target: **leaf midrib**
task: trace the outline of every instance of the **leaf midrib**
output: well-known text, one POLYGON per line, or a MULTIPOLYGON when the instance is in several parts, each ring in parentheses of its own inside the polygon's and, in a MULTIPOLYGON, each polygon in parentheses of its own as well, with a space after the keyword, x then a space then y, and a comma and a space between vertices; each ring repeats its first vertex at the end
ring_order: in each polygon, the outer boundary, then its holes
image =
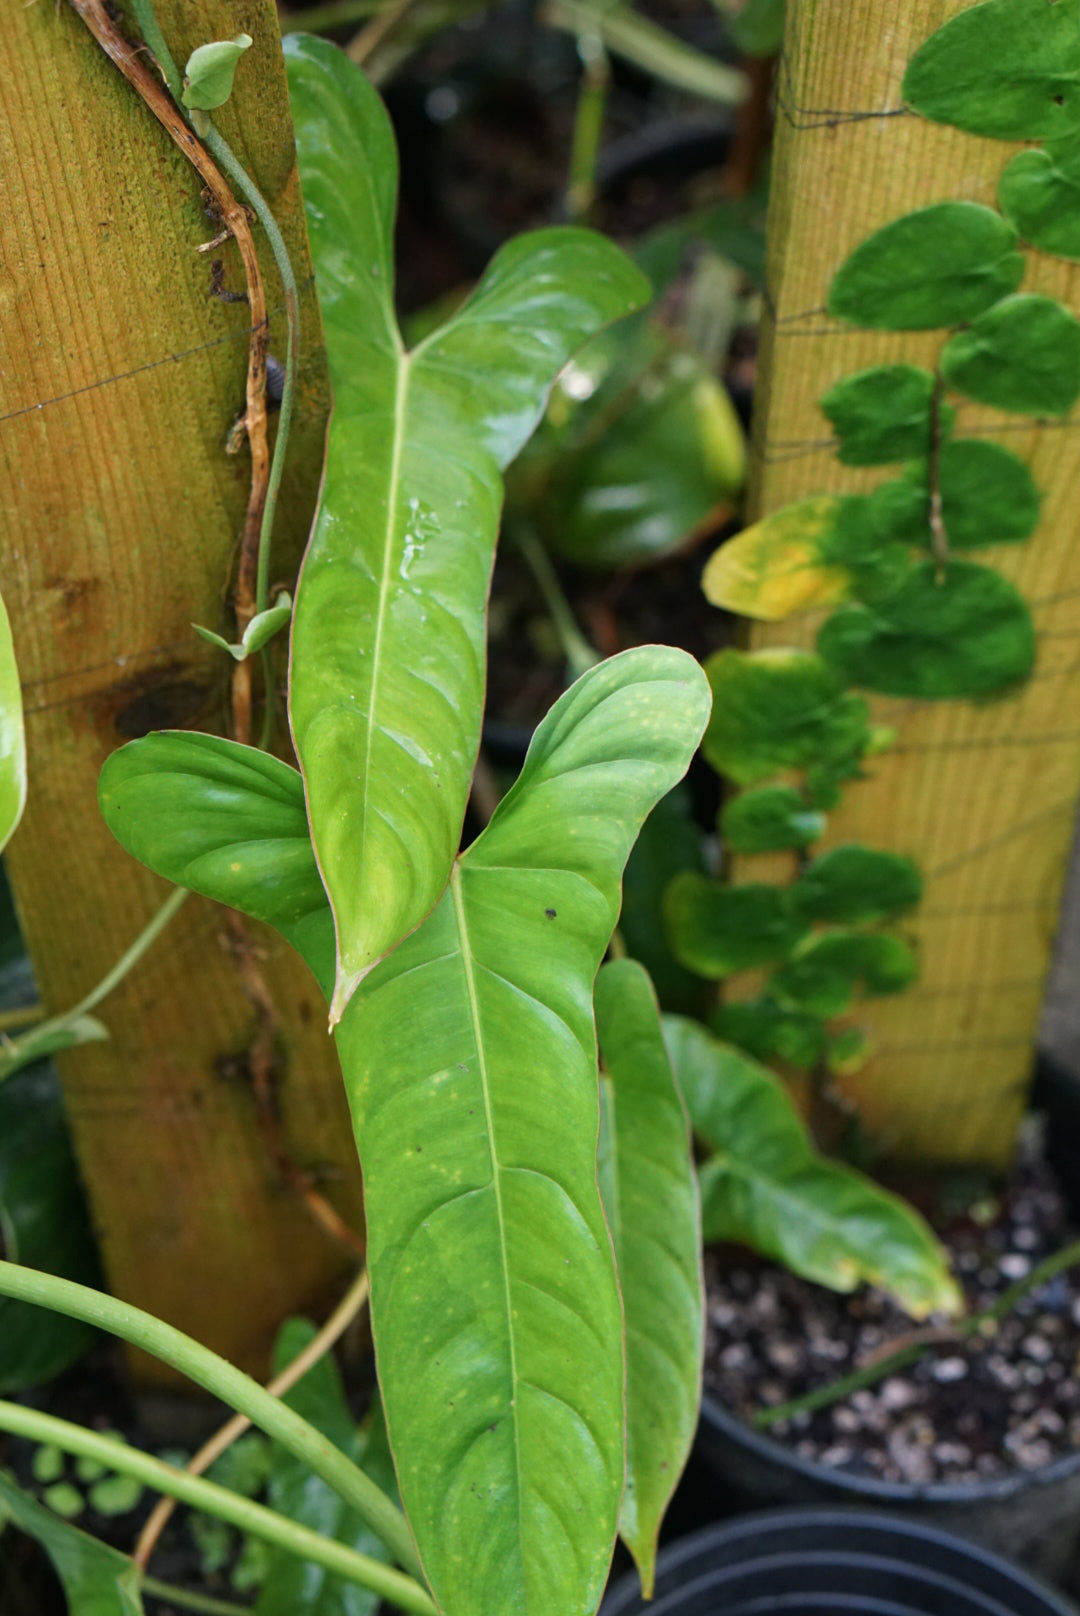
POLYGON ((395 397, 392 458, 390 467, 388 508, 383 548, 383 564, 379 590, 379 599, 372 653, 372 673, 366 727, 360 838, 361 858, 366 847, 369 806, 371 798, 370 781, 374 726, 380 683, 380 659, 389 592, 391 564, 400 500, 402 463, 408 396, 408 386, 411 373, 410 356, 402 351, 399 357, 395 397))
POLYGON ((505 1218, 501 1189, 501 1167, 497 1156, 490 1088, 462 882, 461 865, 455 861, 450 878, 470 1015, 476 1048, 488 1139, 499 1237, 509 1343, 515 1474, 516 1479, 517 1535, 524 1578, 524 1555, 523 1551, 521 1451, 518 1417, 518 1376, 507 1250, 505 1218))

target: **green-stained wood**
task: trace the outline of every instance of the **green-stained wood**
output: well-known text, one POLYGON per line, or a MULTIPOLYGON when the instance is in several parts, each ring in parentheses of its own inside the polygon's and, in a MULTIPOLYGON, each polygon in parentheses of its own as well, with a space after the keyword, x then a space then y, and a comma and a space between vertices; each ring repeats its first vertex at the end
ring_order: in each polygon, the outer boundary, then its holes
MULTIPOLYGON (((24 688, 30 779, 28 811, 6 855, 44 1000, 51 1013, 73 1005, 123 953, 168 891, 115 846, 95 807, 96 777, 107 754, 131 736, 168 723, 223 727, 231 660, 195 639, 192 620, 236 636, 222 604, 247 501, 250 457, 225 454, 226 434, 244 403, 247 307, 209 298, 210 257, 221 258, 228 288, 243 290, 238 256, 230 243, 205 256, 194 249, 217 232, 202 210, 199 179, 69 9, 46 2, 13 10, 0 34, 0 162, 8 179, 0 215, 0 345, 4 351, 0 477, 7 492, 0 534, 0 571, 24 688)), ((286 1312, 320 1304, 344 1259, 278 1184, 257 1136, 241 1066, 253 1019, 223 942, 222 914, 193 901, 99 1013, 113 1040, 61 1057, 66 1103, 112 1287, 252 1368, 266 1368, 273 1331, 286 1312)), ((160 21, 180 61, 208 39, 253 35, 219 122, 282 222, 301 282, 304 335, 298 404, 272 570, 273 581, 290 581, 312 516, 325 427, 328 385, 305 236, 274 5, 268 0, 160 0, 160 21)), ((357 1223, 362 1211, 346 1114, 317 986, 270 935, 256 932, 280 1020, 284 1134, 298 1162, 333 1169, 327 1193, 357 1223)), ((256 229, 271 311, 271 353, 285 351, 280 282, 256 229)))

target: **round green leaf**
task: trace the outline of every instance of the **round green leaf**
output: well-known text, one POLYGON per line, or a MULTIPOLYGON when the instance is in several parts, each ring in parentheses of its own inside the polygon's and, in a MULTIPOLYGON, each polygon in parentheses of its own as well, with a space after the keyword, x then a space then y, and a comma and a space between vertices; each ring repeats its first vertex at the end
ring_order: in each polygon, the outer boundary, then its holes
POLYGON ((1014 586, 996 572, 969 562, 950 561, 940 578, 934 562, 918 565, 898 592, 875 606, 843 606, 822 626, 817 643, 819 652, 847 682, 879 693, 932 699, 985 696, 1005 690, 1030 676, 1035 656, 1035 637, 1029 610, 1014 586))
POLYGON ((980 403, 1037 417, 1067 414, 1080 395, 1080 324, 1066 308, 1052 298, 1028 294, 1007 298, 950 339, 942 353, 942 368, 949 385, 980 403))
POLYGON ((1072 260, 1080 260, 1080 160, 1074 139, 1044 149, 1022 152, 1004 169, 999 188, 1000 207, 1024 239, 1043 251, 1072 260))
MULTIPOLYGON (((825 557, 834 564, 844 568, 850 580, 850 592, 865 602, 895 593, 913 565, 905 542, 899 542, 890 530, 889 513, 883 516, 872 496, 849 496, 840 503, 833 529, 823 547, 825 557)), ((928 500, 924 493, 921 500, 924 519, 928 500)))
POLYGON ((821 1059, 827 1044, 827 1030, 819 1017, 781 1005, 775 998, 765 995, 755 999, 722 1004, 715 1009, 709 1019, 709 1025, 717 1036, 763 1061, 776 1054, 801 1070, 812 1070, 821 1059))
MULTIPOLYGON (((854 466, 886 465, 927 455, 932 435, 932 404, 936 381, 930 371, 906 363, 874 367, 851 375, 833 386, 822 398, 820 404, 838 439, 837 456, 843 464, 854 466)), ((940 426, 943 432, 950 431, 956 414, 950 405, 942 408, 940 426)))
POLYGON ((1019 286, 1026 266, 1013 229, 996 211, 972 202, 946 202, 913 212, 886 225, 861 243, 836 273, 828 296, 828 312, 863 327, 897 331, 938 329, 975 318, 1019 286))
POLYGON ((126 1515, 136 1508, 144 1492, 143 1485, 132 1477, 121 1475, 111 1475, 96 1482, 90 1489, 89 1500, 91 1507, 100 1515, 110 1517, 126 1515))
POLYGON ((918 977, 918 965, 907 944, 897 937, 883 933, 838 930, 812 939, 770 979, 770 990, 784 1001, 816 1016, 828 1018, 846 1012, 857 994, 869 997, 885 996, 903 991, 918 977))
POLYGON ((703 744, 704 755, 714 768, 738 784, 753 784, 785 768, 807 766, 821 760, 858 753, 869 733, 866 704, 845 692, 843 680, 819 657, 810 652, 778 648, 749 653, 729 649, 712 656, 704 666, 714 695, 712 714, 703 744))
POLYGON ((723 808, 719 824, 720 834, 727 848, 733 851, 752 854, 808 846, 820 838, 825 831, 825 815, 808 807, 801 793, 794 788, 778 786, 747 791, 731 799, 723 808))
POLYGON ((665 918, 669 937, 677 957, 688 968, 707 978, 718 979, 732 973, 785 959, 810 926, 796 913, 787 889, 763 883, 725 886, 688 871, 672 880, 665 895, 665 918))
MULTIPOLYGON (((982 439, 961 439, 946 444, 941 451, 939 470, 942 517, 950 548, 959 550, 1026 541, 1037 528, 1040 514, 1040 496, 1028 467, 1017 455, 997 443, 982 439)), ((929 496, 924 465, 914 469, 896 485, 888 483, 871 497, 879 520, 892 521, 906 542, 928 546, 933 542, 929 522, 929 496)))
POLYGON ((240 58, 253 42, 250 34, 240 33, 230 40, 209 42, 193 51, 186 64, 182 101, 187 108, 208 111, 218 108, 226 102, 232 93, 236 70, 240 58))
POLYGON ((792 896, 798 911, 810 919, 851 924, 875 921, 900 913, 917 903, 922 895, 922 878, 915 862, 904 856, 855 844, 832 848, 814 860, 799 878, 792 890, 792 896))
POLYGON ((733 19, 730 26, 732 39, 740 51, 747 56, 760 57, 775 54, 780 50, 783 39, 786 9, 786 0, 748 0, 733 19))
POLYGON ((923 44, 906 71, 902 92, 907 103, 924 117, 978 134, 1008 140, 1030 140, 1065 135, 1080 127, 1080 0, 988 0, 956 15, 923 44))

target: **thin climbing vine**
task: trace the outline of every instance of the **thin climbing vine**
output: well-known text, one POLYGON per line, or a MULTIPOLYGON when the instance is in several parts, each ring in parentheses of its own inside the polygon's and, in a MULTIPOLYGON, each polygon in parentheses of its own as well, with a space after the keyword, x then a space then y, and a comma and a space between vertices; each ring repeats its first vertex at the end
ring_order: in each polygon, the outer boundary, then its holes
POLYGON ((1023 291, 1028 247, 1080 262, 1080 0, 989 0, 954 17, 925 42, 907 67, 902 97, 915 114, 980 136, 1044 143, 1011 159, 1001 176, 997 209, 967 200, 939 202, 894 220, 865 239, 836 270, 828 295, 828 314, 863 330, 946 333, 934 369, 898 362, 860 371, 832 386, 820 400, 841 465, 895 470, 868 494, 812 497, 787 506, 733 538, 708 562, 702 587, 715 605, 767 622, 831 606, 813 650, 722 651, 706 664, 715 702, 703 754, 741 793, 725 804, 719 827, 730 853, 795 852, 798 873, 787 885, 756 882, 723 886, 694 871, 679 875, 665 894, 671 944, 682 964, 710 980, 761 966, 770 972, 758 997, 719 1007, 713 1030, 759 1058, 778 1056, 804 1069, 854 1070, 867 1056, 867 1041, 858 1028, 828 1026, 864 998, 900 992, 916 979, 919 965, 904 938, 884 928, 921 899, 921 874, 910 858, 853 844, 811 855, 844 788, 893 737, 872 724, 862 692, 927 700, 983 700, 1008 694, 1032 676, 1037 639, 1028 605, 1010 581, 970 552, 1030 541, 1040 524, 1040 495, 1026 463, 979 428, 964 435, 957 406, 965 401, 1039 419, 1065 416, 1080 397, 1080 323, 1059 300, 1023 291))

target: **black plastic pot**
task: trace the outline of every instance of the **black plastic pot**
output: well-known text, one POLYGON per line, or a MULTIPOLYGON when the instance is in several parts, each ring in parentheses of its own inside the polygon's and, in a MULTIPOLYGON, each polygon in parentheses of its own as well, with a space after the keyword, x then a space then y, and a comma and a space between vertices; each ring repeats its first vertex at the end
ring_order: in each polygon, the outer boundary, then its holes
MULTIPOLYGON (((782 1443, 751 1429, 707 1396, 703 1401, 697 1448, 721 1486, 720 1511, 734 1512, 771 1506, 828 1505, 891 1510, 914 1522, 932 1522, 1016 1560, 1049 1580, 1061 1580, 1080 1543, 1080 1451, 1041 1469, 978 1484, 914 1486, 861 1477, 804 1458, 782 1443)), ((1073 1216, 1080 1215, 1076 1199, 1080 1184, 1080 1093, 1075 1082, 1040 1062, 1033 1106, 1047 1114, 1049 1153, 1073 1202, 1073 1216)))
POLYGON ((601 1616, 736 1616, 946 1616, 1076 1616, 1071 1607, 1003 1559, 950 1534, 906 1519, 848 1510, 790 1510, 748 1516, 671 1544, 659 1557, 655 1598, 649 1605, 642 1600, 636 1574, 630 1574, 614 1588, 602 1606, 601 1616))

